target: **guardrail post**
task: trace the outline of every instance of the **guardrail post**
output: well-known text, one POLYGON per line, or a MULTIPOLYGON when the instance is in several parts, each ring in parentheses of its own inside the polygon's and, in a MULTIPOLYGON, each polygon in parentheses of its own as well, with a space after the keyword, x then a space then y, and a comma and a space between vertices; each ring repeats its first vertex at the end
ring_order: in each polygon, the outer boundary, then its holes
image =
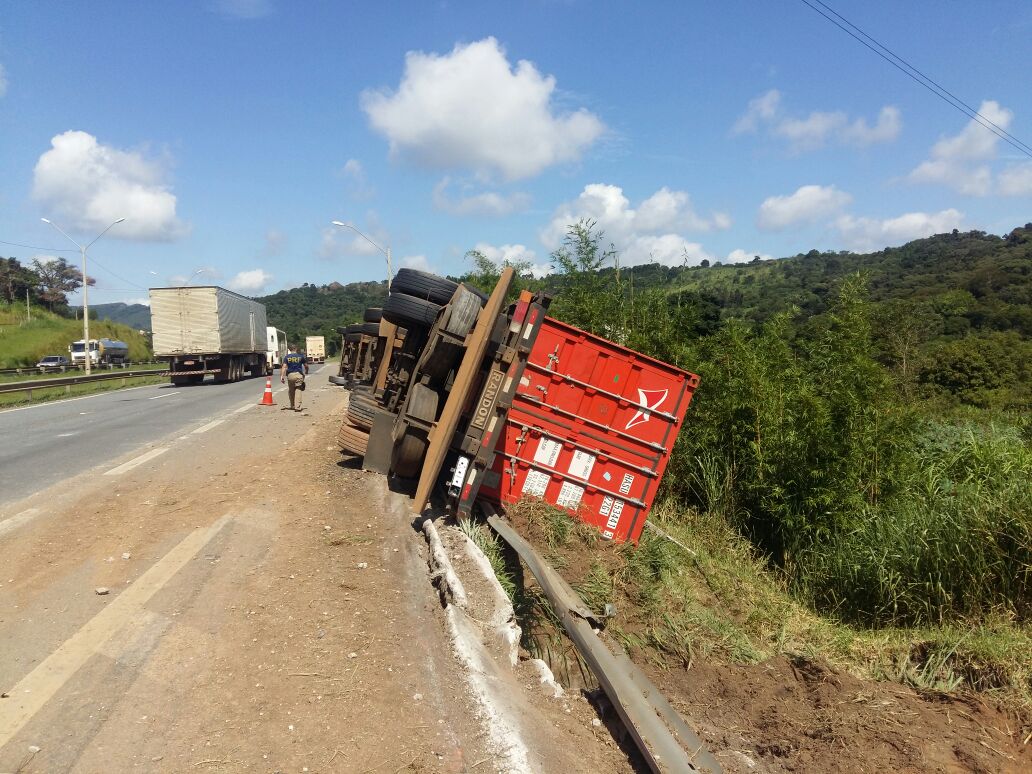
POLYGON ((121 386, 124 387, 126 386, 127 382, 126 378, 127 377, 123 376, 120 381, 121 381, 121 386))
POLYGON ((71 385, 65 385, 65 391, 66 395, 71 393, 71 385))

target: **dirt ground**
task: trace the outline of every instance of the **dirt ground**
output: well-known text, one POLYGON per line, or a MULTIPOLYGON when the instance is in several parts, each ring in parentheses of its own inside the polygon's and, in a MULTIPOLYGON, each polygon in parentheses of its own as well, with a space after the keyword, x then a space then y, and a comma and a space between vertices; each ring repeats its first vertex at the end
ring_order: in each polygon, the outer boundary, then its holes
MULTIPOLYGON (((956 696, 920 692, 898 683, 866 681, 802 657, 778 657, 756 665, 730 665, 693 661, 688 669, 681 661, 652 651, 630 653, 700 736, 728 773, 835 772, 1032 772, 1032 745, 1024 744, 1016 718, 968 693, 956 696)), ((612 570, 621 563, 616 545, 599 541, 588 548, 577 538, 564 545, 549 546, 542 521, 517 512, 510 514, 519 531, 552 557, 558 570, 574 587, 583 581, 597 561, 612 570)), ((631 632, 641 623, 634 620, 635 603, 618 584, 615 602, 621 627, 631 632)))
POLYGON ((360 471, 333 444, 347 398, 339 388, 312 386, 305 415, 258 408, 228 419, 216 432, 165 439, 169 452, 125 475, 91 487, 89 475, 20 503, 16 509, 39 507, 42 515, 2 537, 4 565, 0 586, 0 714, 16 688, 53 694, 5 741, 0 727, 0 772, 299 772, 630 771, 625 755, 593 721, 592 708, 579 696, 547 697, 536 674, 486 667, 479 681, 511 695, 510 707, 485 707, 451 637, 450 617, 429 577, 426 543, 401 495, 386 488, 383 477, 360 471), (170 579, 98 645, 83 649, 81 634, 193 536, 210 527, 213 533, 170 579), (59 680, 47 656, 58 651, 83 663, 59 680), (525 768, 513 766, 507 747, 517 744, 527 751, 525 768), (519 711, 505 727, 492 712, 519 711))

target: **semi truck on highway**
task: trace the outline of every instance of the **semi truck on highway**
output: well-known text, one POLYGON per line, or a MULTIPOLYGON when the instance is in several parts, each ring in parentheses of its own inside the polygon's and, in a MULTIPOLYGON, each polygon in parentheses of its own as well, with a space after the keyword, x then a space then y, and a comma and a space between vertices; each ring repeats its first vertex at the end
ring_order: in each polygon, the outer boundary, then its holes
POLYGON ((323 363, 325 360, 325 336, 308 336, 306 339, 306 345, 305 350, 308 360, 313 363, 323 363))
POLYGON ((209 373, 220 383, 236 381, 244 377, 265 374, 267 367, 267 319, 264 305, 228 290, 214 286, 153 288, 149 289, 154 356, 168 361, 172 384, 181 385, 200 384, 209 373))
POLYGON ((282 365, 282 359, 287 351, 287 346, 286 333, 272 326, 267 326, 267 373, 271 375, 277 369, 282 365))
MULTIPOLYGON (((89 343, 89 356, 91 365, 112 365, 124 363, 128 358, 128 345, 122 341, 104 338, 100 339, 91 339, 89 343)), ((71 343, 68 348, 72 365, 83 365, 86 357, 86 349, 84 340, 78 340, 71 343)))

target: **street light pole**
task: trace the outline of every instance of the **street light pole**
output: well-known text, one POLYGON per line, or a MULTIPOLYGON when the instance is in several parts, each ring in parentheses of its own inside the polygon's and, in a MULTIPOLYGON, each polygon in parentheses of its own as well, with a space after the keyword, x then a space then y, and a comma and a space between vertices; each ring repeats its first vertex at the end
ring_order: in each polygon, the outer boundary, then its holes
POLYGON ((389 244, 385 249, 376 243, 352 224, 334 220, 331 225, 343 228, 347 228, 353 231, 360 236, 386 256, 388 289, 393 278, 392 269, 391 248, 389 244))
POLYGON ((91 372, 91 362, 90 351, 88 297, 87 252, 88 248, 97 241, 114 226, 124 221, 124 217, 113 222, 88 244, 84 245, 79 244, 58 226, 47 218, 41 218, 42 221, 52 226, 79 248, 81 254, 82 274, 83 306, 84 367, 87 377, 91 372))

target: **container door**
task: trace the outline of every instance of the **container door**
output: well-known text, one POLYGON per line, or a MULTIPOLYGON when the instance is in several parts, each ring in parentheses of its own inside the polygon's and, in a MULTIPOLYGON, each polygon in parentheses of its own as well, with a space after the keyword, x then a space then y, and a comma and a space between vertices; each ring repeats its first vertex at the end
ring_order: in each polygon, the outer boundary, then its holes
POLYGON ((255 318, 255 314, 252 310, 249 315, 250 333, 250 340, 251 344, 250 348, 252 352, 256 350, 255 318))

